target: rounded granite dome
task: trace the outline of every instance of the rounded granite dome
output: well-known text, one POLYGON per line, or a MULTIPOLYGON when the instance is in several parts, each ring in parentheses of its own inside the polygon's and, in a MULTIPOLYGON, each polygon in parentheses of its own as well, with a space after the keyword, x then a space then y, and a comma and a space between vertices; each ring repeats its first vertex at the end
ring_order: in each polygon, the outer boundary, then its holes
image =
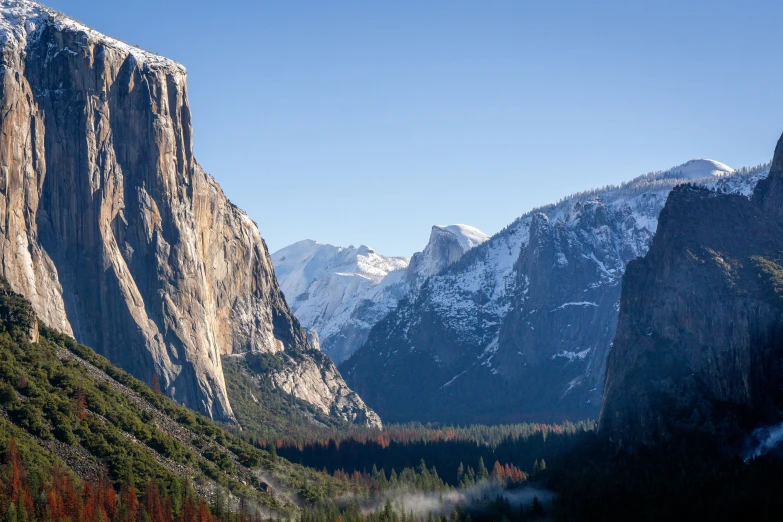
POLYGON ((669 173, 678 173, 682 178, 691 179, 701 179, 715 176, 718 177, 728 175, 734 172, 734 169, 720 162, 714 160, 702 158, 691 160, 677 167, 670 169, 669 173))

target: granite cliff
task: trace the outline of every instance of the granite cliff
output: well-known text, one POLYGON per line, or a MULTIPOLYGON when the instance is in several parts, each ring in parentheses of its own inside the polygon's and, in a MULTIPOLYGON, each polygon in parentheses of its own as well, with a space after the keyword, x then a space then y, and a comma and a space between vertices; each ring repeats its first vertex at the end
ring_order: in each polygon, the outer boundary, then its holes
POLYGON ((783 138, 778 143, 768 177, 759 181, 751 198, 684 184, 672 191, 661 214, 658 229, 647 256, 629 263, 624 277, 617 331, 607 365, 600 429, 617 447, 626 448, 669 441, 685 434, 700 434, 721 445, 739 443, 755 427, 782 421, 783 395, 780 385, 783 378, 783 138))
MULTIPOLYGON (((0 268, 14 290, 28 298, 42 322, 76 338, 143 380, 157 379, 166 393, 187 406, 224 421, 233 418, 221 367, 221 355, 255 352, 297 354, 298 360, 312 360, 309 354, 317 351, 283 300, 267 249, 255 223, 228 200, 214 179, 205 173, 194 158, 186 70, 177 63, 107 37, 37 3, 24 0, 3 0, 0 7, 0 268)), ((329 360, 307 366, 308 383, 325 380, 344 397, 350 397, 347 418, 378 419, 347 387, 329 360)), ((303 384, 293 393, 319 394, 303 384)), ((329 409, 335 396, 318 398, 329 409)), ((275 379, 284 382, 293 371, 289 369, 275 379)))

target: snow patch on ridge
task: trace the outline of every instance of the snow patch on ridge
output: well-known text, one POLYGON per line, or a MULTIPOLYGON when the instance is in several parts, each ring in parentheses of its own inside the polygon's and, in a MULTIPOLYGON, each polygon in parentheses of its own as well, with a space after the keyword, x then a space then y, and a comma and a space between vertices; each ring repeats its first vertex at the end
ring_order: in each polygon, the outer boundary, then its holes
POLYGON ((668 171, 669 174, 677 174, 678 177, 685 179, 699 179, 713 177, 722 177, 733 173, 734 169, 720 162, 709 159, 695 159, 689 161, 682 165, 673 168, 668 171))
POLYGON ((455 376, 440 387, 441 389, 445 388, 449 386, 456 380, 467 372, 469 370, 464 370, 455 376))
POLYGON ((587 306, 598 307, 597 303, 593 302, 590 302, 584 301, 582 302, 570 302, 564 303, 553 310, 557 310, 572 306, 587 306))
POLYGON ((573 362, 575 360, 581 360, 586 358, 591 351, 591 349, 589 348, 584 350, 578 351, 563 351, 559 352, 552 356, 552 359, 563 358, 567 359, 569 362, 573 362))

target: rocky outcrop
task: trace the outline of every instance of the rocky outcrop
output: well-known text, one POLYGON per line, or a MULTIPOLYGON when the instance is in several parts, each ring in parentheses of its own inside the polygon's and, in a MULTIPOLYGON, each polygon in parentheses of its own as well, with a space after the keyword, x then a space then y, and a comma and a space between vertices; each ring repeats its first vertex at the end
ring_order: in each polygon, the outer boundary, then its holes
POLYGON ((582 193, 526 214, 488 241, 472 249, 447 269, 427 279, 417 294, 405 300, 370 332, 367 343, 340 367, 349 385, 388 422, 421 421, 488 423, 531 421, 556 422, 597 417, 600 410, 606 362, 617 323, 622 275, 630 261, 646 253, 656 229, 658 216, 669 192, 677 184, 694 180, 747 200, 757 180, 765 175, 766 167, 736 172, 716 161, 696 160, 668 171, 648 174, 619 186, 582 193))
POLYGON ((702 434, 721 445, 742 439, 752 427, 782 420, 783 396, 779 383, 783 380, 783 224, 783 137, 776 149, 768 178, 759 182, 751 199, 689 185, 681 186, 672 191, 661 214, 658 230, 646 256, 629 264, 624 278, 617 334, 607 364, 604 398, 600 419, 600 430, 622 449, 668 441, 686 434, 702 434))
POLYGON ((221 355, 251 351, 276 352, 294 350, 305 353, 313 349, 280 293, 268 252, 255 224, 228 200, 216 182, 203 171, 193 156, 191 118, 185 69, 177 63, 110 39, 38 4, 24 0, 8 0, 0 4, 0 38, 3 44, 0 65, 0 265, 12 288, 28 297, 43 322, 73 336, 148 383, 156 375, 164 390, 183 404, 219 419, 231 420, 232 413, 221 369, 221 355))
POLYGON ((332 361, 325 357, 317 361, 313 358, 298 361, 286 356, 283 370, 273 374, 271 378, 273 384, 284 391, 319 408, 323 413, 347 420, 352 423, 378 428, 382 427, 381 419, 375 412, 365 407, 361 398, 354 392, 347 388, 342 377, 332 361))
POLYGON ((477 229, 466 225, 454 225, 444 226, 434 225, 431 230, 429 241, 422 252, 415 253, 411 258, 406 274, 406 279, 416 291, 428 277, 439 273, 459 260, 469 250, 487 241, 489 237, 477 229))

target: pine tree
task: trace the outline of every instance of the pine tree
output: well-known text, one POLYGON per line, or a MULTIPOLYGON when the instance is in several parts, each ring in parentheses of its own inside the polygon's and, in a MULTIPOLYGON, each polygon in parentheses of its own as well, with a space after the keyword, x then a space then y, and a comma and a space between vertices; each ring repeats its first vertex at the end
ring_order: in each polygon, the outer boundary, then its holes
POLYGON ((79 421, 84 421, 87 416, 87 409, 86 394, 85 390, 80 388, 76 390, 73 399, 73 409, 75 415, 79 421))
POLYGON ((484 457, 480 457, 478 467, 478 480, 485 480, 489 477, 489 473, 484 463, 483 458, 484 457))
POLYGON ((491 478, 494 481, 501 482, 504 478, 504 470, 501 464, 496 460, 492 473, 491 478))
POLYGON ((220 519, 224 517, 225 502, 223 496, 223 492, 221 488, 217 488, 215 495, 214 507, 213 511, 216 517, 220 519))
POLYGON ((270 456, 273 463, 277 460, 277 449, 276 445, 273 441, 269 441, 267 444, 266 449, 270 456))
POLYGON ((465 480, 463 481, 466 487, 470 487, 474 485, 476 481, 476 476, 475 472, 472 467, 469 466, 466 475, 465 480))
POLYGON ((381 519, 386 522, 395 522, 396 518, 392 507, 391 500, 387 499, 385 503, 383 511, 381 515, 381 519))
POLYGON ((4 521, 7 522, 18 522, 16 504, 14 503, 10 503, 6 511, 4 521))
POLYGON ((545 516, 545 511, 541 503, 535 495, 534 497, 530 509, 528 513, 530 518, 539 518, 545 516))

